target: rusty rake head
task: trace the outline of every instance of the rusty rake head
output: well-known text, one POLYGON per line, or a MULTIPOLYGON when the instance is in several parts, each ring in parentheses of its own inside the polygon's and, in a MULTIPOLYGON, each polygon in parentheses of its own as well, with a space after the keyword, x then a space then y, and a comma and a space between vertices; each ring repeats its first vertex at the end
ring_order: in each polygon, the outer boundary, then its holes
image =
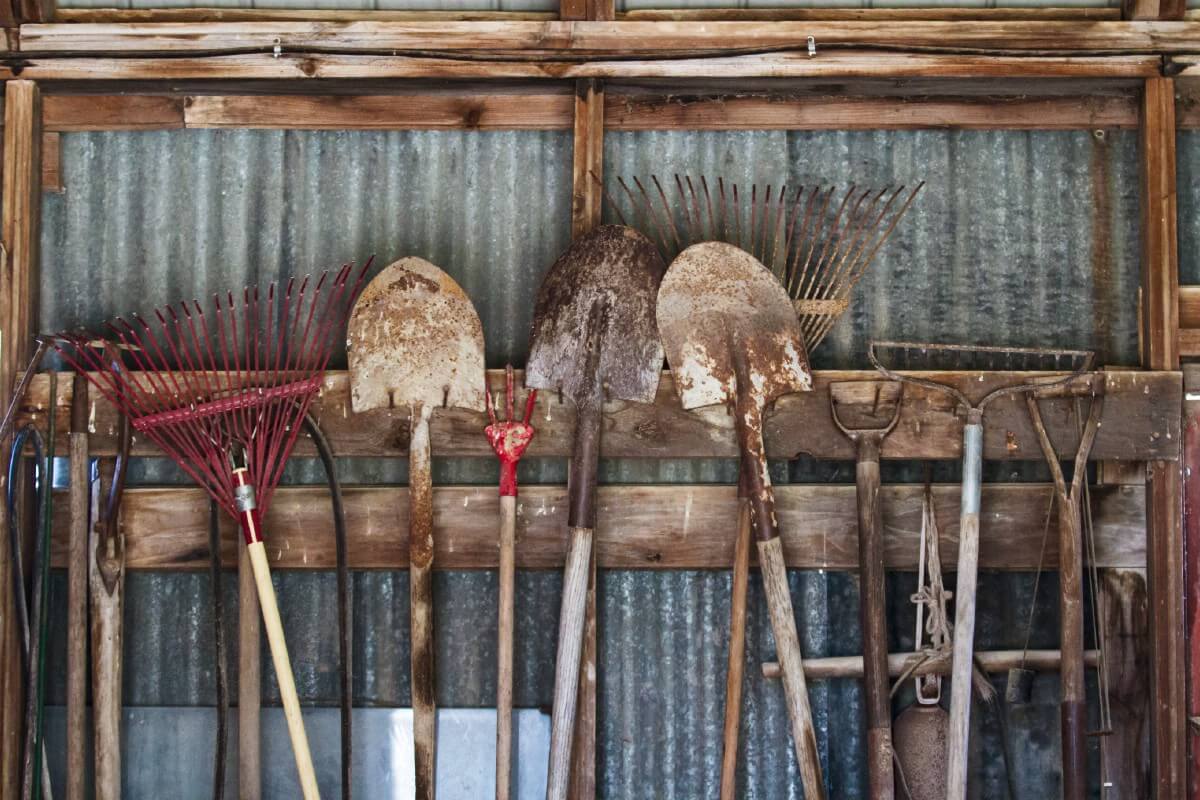
POLYGON ((258 507, 265 511, 310 405, 322 388, 325 369, 370 262, 359 270, 347 265, 314 278, 291 279, 285 284, 214 295, 209 310, 197 300, 161 307, 148 316, 119 317, 106 324, 104 334, 98 337, 82 332, 63 333, 55 340, 55 349, 130 420, 135 431, 155 443, 223 507, 236 514, 231 458, 248 467, 256 491, 258 507))
POLYGON ((1093 367, 1094 351, 1065 349, 923 343, 879 340, 870 342, 867 356, 880 373, 893 380, 920 385, 952 396, 965 408, 983 409, 988 403, 1000 396, 1034 390, 1043 391, 1069 383, 1093 367), (955 386, 925 377, 902 373, 897 370, 1003 371, 1013 373, 1035 373, 1002 385, 986 384, 987 392, 974 402, 955 386))
MULTIPOLYGON (((751 185, 748 190, 724 179, 675 174, 671 180, 660 180, 659 176, 616 178, 630 219, 639 223, 652 236, 667 262, 694 243, 716 240, 730 243, 748 252, 775 273, 794 301, 804 340, 811 354, 849 306, 851 292, 924 185, 876 188, 823 186, 751 185)), ((605 190, 607 202, 623 225, 626 221, 619 202, 605 190)))

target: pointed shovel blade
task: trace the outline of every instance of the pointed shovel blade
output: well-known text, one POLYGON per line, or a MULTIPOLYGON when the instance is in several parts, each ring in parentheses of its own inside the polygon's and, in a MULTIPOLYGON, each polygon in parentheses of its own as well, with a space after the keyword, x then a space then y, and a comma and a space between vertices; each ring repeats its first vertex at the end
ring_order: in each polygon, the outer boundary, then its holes
POLYGON ((812 390, 812 374, 792 301, 774 274, 750 254, 734 245, 721 242, 705 242, 687 248, 672 262, 661 284, 657 309, 659 328, 678 394, 685 409, 736 402, 738 361, 743 360, 750 390, 761 407, 788 393, 812 390))
POLYGON ((524 381, 531 388, 559 390, 576 404, 603 389, 608 398, 648 403, 654 400, 663 363, 663 353, 655 319, 655 299, 665 266, 655 246, 642 234, 628 227, 611 225, 599 227, 575 241, 553 265, 542 281, 535 308, 530 352, 524 381))
POLYGON ((347 331, 352 410, 356 413, 379 408, 430 407, 458 407, 484 412, 485 369, 483 328, 472 303, 458 284, 439 268, 421 258, 407 257, 388 266, 371 281, 358 298, 351 315, 347 331))

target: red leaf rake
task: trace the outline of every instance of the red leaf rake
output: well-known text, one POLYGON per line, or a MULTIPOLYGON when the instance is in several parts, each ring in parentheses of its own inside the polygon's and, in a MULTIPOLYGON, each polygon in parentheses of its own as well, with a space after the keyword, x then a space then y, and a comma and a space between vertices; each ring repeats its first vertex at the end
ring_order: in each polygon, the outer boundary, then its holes
POLYGON ((239 522, 248 548, 304 799, 319 800, 317 785, 263 543, 262 519, 312 402, 322 389, 325 369, 371 262, 356 271, 351 264, 315 278, 290 279, 282 287, 246 288, 239 299, 233 292, 213 296, 211 319, 198 300, 155 309, 152 322, 136 315, 107 322, 106 335, 99 338, 83 333, 61 334, 54 348, 130 420, 134 430, 156 444, 239 522))

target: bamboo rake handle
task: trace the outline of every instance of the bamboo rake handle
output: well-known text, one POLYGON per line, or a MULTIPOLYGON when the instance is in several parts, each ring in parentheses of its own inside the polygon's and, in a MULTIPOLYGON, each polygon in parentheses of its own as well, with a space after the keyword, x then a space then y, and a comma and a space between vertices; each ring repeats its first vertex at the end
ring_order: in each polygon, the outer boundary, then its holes
POLYGON ((319 792, 300 707, 264 546, 260 540, 246 545, 255 580, 262 616, 272 656, 299 777, 302 793, 305 800, 319 800, 319 792))
POLYGON ((724 721, 722 767, 720 789, 720 800, 735 800, 736 773, 744 665, 746 613, 749 565, 752 531, 749 499, 739 496, 738 511, 738 524, 732 577, 731 600, 731 623, 729 644, 724 721))
MULTIPOLYGON (((70 503, 72 514, 68 548, 67 578, 68 582, 66 736, 66 800, 84 800, 86 729, 87 656, 88 562, 87 556, 89 484, 88 443, 86 417, 82 430, 73 429, 70 435, 70 503)), ((86 391, 82 399, 86 404, 86 391)))
POLYGON ((825 792, 802 658, 787 579, 781 539, 777 536, 757 543, 765 590, 783 681, 786 702, 806 800, 825 800, 825 792))
POLYGON ((509 800, 512 780, 511 767, 512 733, 514 620, 516 496, 502 495, 500 499, 499 567, 498 673, 497 688, 496 800, 509 800))
POLYGON ((255 579, 248 549, 242 548, 239 552, 238 576, 239 594, 239 630, 238 707, 238 797, 242 800, 261 800, 261 660, 260 656, 261 622, 255 579))
POLYGON ((551 729, 550 759, 547 786, 547 800, 564 800, 568 789, 581 654, 582 649, 588 580, 593 533, 592 528, 571 528, 571 539, 564 575, 562 602, 561 606, 551 729))
POLYGON ((947 800, 966 800, 970 720, 972 692, 973 646, 979 550, 979 525, 980 483, 982 464, 982 413, 973 409, 964 428, 963 459, 959 549, 956 584, 954 592, 955 608, 953 650, 951 678, 951 702, 948 738, 947 800))
POLYGON ((414 419, 410 448, 409 488, 410 492, 410 603, 411 678, 416 796, 417 800, 433 800, 435 793, 436 765, 436 715, 433 600, 433 522, 429 427, 431 408, 423 407, 414 419))

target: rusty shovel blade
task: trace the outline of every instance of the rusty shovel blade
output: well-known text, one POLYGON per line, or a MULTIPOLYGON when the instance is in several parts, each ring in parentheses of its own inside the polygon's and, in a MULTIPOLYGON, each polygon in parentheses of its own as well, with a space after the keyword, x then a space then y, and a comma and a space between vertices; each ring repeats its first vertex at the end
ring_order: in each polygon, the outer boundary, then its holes
POLYGON ((388 266, 369 283, 357 300, 349 320, 347 333, 352 409, 355 413, 381 408, 426 408, 457 407, 484 412, 484 332, 475 308, 461 287, 445 272, 422 258, 406 257, 388 266))
POLYGON ((655 246, 644 235, 629 227, 604 225, 577 239, 550 269, 543 280, 537 297, 525 383, 530 388, 558 390, 575 402, 594 399, 602 388, 607 398, 649 403, 654 400, 664 358, 655 320, 655 299, 665 266, 655 246))
POLYGON ((721 242, 705 242, 687 248, 673 261, 662 283, 658 300, 659 329, 683 407, 691 409, 718 404, 734 405, 740 390, 745 389, 760 408, 789 393, 812 390, 812 376, 797 317, 789 297, 777 278, 753 256, 737 247, 721 242), (749 385, 739 388, 736 376, 744 367, 749 385))

